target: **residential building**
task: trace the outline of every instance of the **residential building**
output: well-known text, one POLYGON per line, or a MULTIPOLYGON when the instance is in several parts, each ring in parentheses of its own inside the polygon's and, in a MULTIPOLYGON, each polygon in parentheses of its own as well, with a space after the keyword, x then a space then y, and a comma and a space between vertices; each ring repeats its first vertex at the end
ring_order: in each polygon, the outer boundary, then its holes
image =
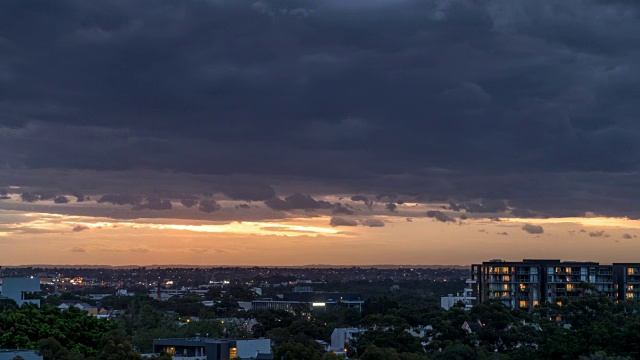
POLYGON ((269 339, 250 339, 246 340, 226 339, 218 339, 197 337, 195 338, 181 338, 159 339, 153 340, 153 345, 154 353, 159 353, 164 352, 171 356, 175 359, 186 360, 204 359, 209 360, 228 360, 238 358, 244 359, 267 360, 272 360, 271 343, 269 339))
POLYGON ((471 295, 475 298, 470 304, 475 304, 490 300, 497 300, 512 308, 531 308, 543 302, 556 302, 561 298, 575 300, 584 291, 582 283, 587 283, 593 286, 598 292, 606 295, 614 301, 626 299, 640 299, 640 263, 616 263, 609 265, 601 265, 597 262, 585 261, 563 261, 555 259, 525 259, 520 262, 511 262, 497 259, 472 265, 471 274, 471 295))

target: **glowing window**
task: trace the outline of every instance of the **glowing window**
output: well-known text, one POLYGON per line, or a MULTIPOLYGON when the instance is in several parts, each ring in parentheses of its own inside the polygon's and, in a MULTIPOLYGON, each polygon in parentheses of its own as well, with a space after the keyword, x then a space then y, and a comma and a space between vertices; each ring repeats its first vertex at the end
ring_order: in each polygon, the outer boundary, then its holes
POLYGON ((528 306, 528 302, 524 300, 520 300, 522 301, 519 301, 519 307, 524 308, 522 307, 526 307, 528 306))
POLYGON ((165 350, 165 351, 168 355, 173 356, 175 355, 176 351, 175 347, 167 347, 165 350))
POLYGON ((237 357, 237 348, 233 347, 234 348, 230 348, 230 359, 233 359, 237 357))

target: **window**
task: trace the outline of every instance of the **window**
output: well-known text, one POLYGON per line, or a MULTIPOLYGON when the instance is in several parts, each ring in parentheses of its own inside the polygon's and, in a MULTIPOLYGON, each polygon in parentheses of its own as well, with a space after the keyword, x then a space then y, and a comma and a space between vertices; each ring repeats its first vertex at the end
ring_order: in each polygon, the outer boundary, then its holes
POLYGON ((166 347, 165 351, 168 355, 173 356, 175 355, 176 351, 175 347, 171 346, 173 347, 166 347))
POLYGON ((233 347, 231 348, 230 349, 230 359, 233 359, 237 357, 237 348, 233 347))
POLYGON ((575 287, 574 284, 567 284, 566 286, 566 290, 569 291, 573 291, 575 287))
POLYGON ((528 302, 525 300, 520 300, 519 303, 519 307, 521 308, 528 307, 528 302))

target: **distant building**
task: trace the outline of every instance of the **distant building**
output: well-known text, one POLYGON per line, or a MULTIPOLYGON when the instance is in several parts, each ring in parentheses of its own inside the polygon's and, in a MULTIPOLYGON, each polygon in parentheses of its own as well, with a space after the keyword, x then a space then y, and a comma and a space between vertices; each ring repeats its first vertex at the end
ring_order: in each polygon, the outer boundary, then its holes
POLYGON ((333 351, 340 355, 346 353, 345 348, 349 341, 353 339, 354 335, 366 332, 366 329, 358 328, 335 328, 331 335, 331 341, 329 349, 331 351, 333 351))
MULTIPOLYGON (((361 312, 367 296, 362 294, 342 293, 308 292, 299 292, 295 293, 287 294, 285 298, 281 299, 266 298, 253 300, 251 303, 251 310, 280 310, 293 311, 302 307, 317 311, 327 310, 340 305, 356 309, 361 312)), ((248 304, 244 303, 239 305, 246 308, 248 304)))
POLYGON ((441 307, 447 310, 454 306, 460 302, 464 304, 464 309, 469 310, 474 306, 472 305, 476 302, 476 298, 473 293, 474 289, 473 287, 477 282, 476 280, 468 279, 466 281, 467 286, 464 289, 463 293, 454 295, 453 294, 449 294, 446 296, 441 297, 441 307))
POLYGON ((40 299, 26 299, 28 293, 38 293, 41 291, 40 286, 40 278, 20 278, 16 277, 12 278, 2 278, 3 287, 2 285, 2 297, 12 299, 21 307, 24 303, 32 303, 40 306, 40 299))
POLYGON ((640 263, 616 263, 609 265, 601 265, 595 262, 562 261, 554 259, 525 259, 521 262, 509 262, 501 260, 494 260, 472 265, 471 272, 471 279, 476 281, 472 289, 472 295, 476 298, 473 303, 480 303, 490 300, 497 300, 512 308, 531 308, 543 302, 556 302, 561 298, 572 300, 577 298, 582 292, 587 291, 581 284, 586 283, 594 287, 598 293, 604 294, 614 301, 619 301, 627 299, 640 299, 640 263))
POLYGON ((86 312, 91 315, 99 317, 105 317, 108 315, 108 311, 106 309, 97 307, 81 301, 73 300, 68 300, 70 301, 65 301, 61 303, 62 304, 57 307, 62 310, 67 310, 73 307, 78 308, 78 309, 86 312))
POLYGON ((18 356, 19 356, 25 360, 43 360, 43 356, 39 352, 35 350, 22 350, 4 349, 0 349, 0 360, 12 360, 18 356))
POLYGON ((271 352, 271 343, 269 339, 251 339, 245 340, 223 339, 203 338, 197 337, 195 338, 181 338, 159 339, 153 340, 153 345, 154 353, 159 353, 164 352, 176 359, 228 360, 238 357, 242 359, 273 360, 273 355, 271 352))

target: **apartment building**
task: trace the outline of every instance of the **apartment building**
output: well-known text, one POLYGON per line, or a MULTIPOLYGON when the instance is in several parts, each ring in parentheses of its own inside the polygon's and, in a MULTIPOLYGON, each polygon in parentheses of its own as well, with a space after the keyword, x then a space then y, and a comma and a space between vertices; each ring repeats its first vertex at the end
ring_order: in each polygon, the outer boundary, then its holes
POLYGON ((616 263, 609 265, 601 265, 597 262, 563 261, 555 259, 525 259, 520 262, 512 262, 496 259, 471 266, 471 280, 476 280, 471 294, 476 299, 474 305, 489 300, 497 300, 512 308, 532 308, 542 302, 555 302, 560 298, 576 299, 582 291, 580 283, 588 283, 594 286, 599 293, 603 293, 615 301, 626 299, 640 299, 640 263, 616 263))

